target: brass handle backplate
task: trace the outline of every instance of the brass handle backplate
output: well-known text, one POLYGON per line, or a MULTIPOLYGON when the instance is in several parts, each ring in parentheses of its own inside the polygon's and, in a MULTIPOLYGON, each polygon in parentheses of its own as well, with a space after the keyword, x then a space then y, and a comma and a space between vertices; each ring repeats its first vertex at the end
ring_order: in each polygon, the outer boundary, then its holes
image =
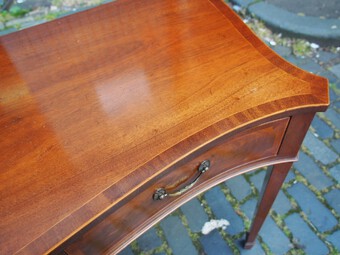
POLYGON ((210 166, 210 161, 208 160, 204 160, 199 166, 197 170, 198 171, 198 175, 197 176, 192 182, 181 189, 172 193, 168 193, 165 188, 159 188, 154 192, 153 197, 154 200, 162 200, 167 197, 173 197, 181 195, 193 187, 198 181, 202 174, 209 170, 210 166))

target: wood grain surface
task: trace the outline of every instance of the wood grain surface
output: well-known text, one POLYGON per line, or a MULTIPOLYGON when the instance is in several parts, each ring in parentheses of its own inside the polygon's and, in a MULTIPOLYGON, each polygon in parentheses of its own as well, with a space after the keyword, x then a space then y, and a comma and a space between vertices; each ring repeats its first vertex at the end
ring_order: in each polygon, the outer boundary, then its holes
POLYGON ((283 60, 258 39, 221 0, 147 0, 141 1, 119 0, 86 11, 4 36, 0 37, 0 243, 2 254, 22 253, 41 254, 53 249, 169 166, 220 136, 236 130, 300 112, 306 112, 326 109, 329 100, 326 80, 296 68, 283 60))

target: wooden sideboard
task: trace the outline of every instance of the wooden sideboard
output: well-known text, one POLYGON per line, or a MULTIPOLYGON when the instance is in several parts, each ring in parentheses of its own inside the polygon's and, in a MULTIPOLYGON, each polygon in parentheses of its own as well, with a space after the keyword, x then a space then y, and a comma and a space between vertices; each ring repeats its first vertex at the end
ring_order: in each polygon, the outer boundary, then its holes
POLYGON ((326 109, 329 103, 327 80, 304 71, 286 62, 260 41, 229 7, 219 0, 118 0, 101 6, 34 27, 0 37, 0 254, 42 254, 46 253, 91 254, 117 253, 153 225, 191 198, 229 178, 265 166, 275 166, 268 171, 262 196, 244 247, 250 248, 293 162, 297 160, 298 151, 315 113, 326 109))

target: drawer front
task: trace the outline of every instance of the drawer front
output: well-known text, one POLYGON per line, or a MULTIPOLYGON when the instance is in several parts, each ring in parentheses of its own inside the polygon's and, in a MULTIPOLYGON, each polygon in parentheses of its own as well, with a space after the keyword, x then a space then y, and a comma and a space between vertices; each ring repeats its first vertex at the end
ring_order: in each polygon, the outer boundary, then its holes
POLYGON ((250 128, 230 137, 222 137, 200 149, 196 156, 190 155, 149 182, 147 187, 142 188, 139 193, 134 196, 129 200, 114 208, 105 218, 82 235, 78 240, 67 247, 65 251, 69 254, 93 254, 116 253, 161 219, 177 208, 182 204, 209 187, 240 173, 250 164, 255 163, 260 160, 270 159, 275 157, 278 151, 288 123, 289 118, 285 118, 267 123, 256 127, 250 128), (160 188, 164 189, 169 193, 175 193, 181 190, 185 190, 189 183, 193 182, 200 172, 198 170, 200 163, 206 160, 210 160, 210 165, 209 170, 203 173, 197 182, 192 188, 180 195, 175 197, 166 197, 162 200, 154 200, 153 196, 156 190, 160 188))

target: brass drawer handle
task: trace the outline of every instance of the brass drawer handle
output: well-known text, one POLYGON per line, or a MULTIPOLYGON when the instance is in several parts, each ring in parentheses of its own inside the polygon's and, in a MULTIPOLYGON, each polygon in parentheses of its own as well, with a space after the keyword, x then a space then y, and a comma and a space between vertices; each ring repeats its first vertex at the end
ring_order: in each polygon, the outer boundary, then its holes
POLYGON ((162 200, 166 197, 173 197, 181 195, 193 187, 198 181, 202 174, 209 170, 210 165, 210 161, 209 160, 205 160, 199 165, 198 169, 197 169, 199 174, 197 176, 191 183, 179 190, 173 193, 169 193, 163 188, 158 188, 153 195, 153 199, 156 200, 162 200))

